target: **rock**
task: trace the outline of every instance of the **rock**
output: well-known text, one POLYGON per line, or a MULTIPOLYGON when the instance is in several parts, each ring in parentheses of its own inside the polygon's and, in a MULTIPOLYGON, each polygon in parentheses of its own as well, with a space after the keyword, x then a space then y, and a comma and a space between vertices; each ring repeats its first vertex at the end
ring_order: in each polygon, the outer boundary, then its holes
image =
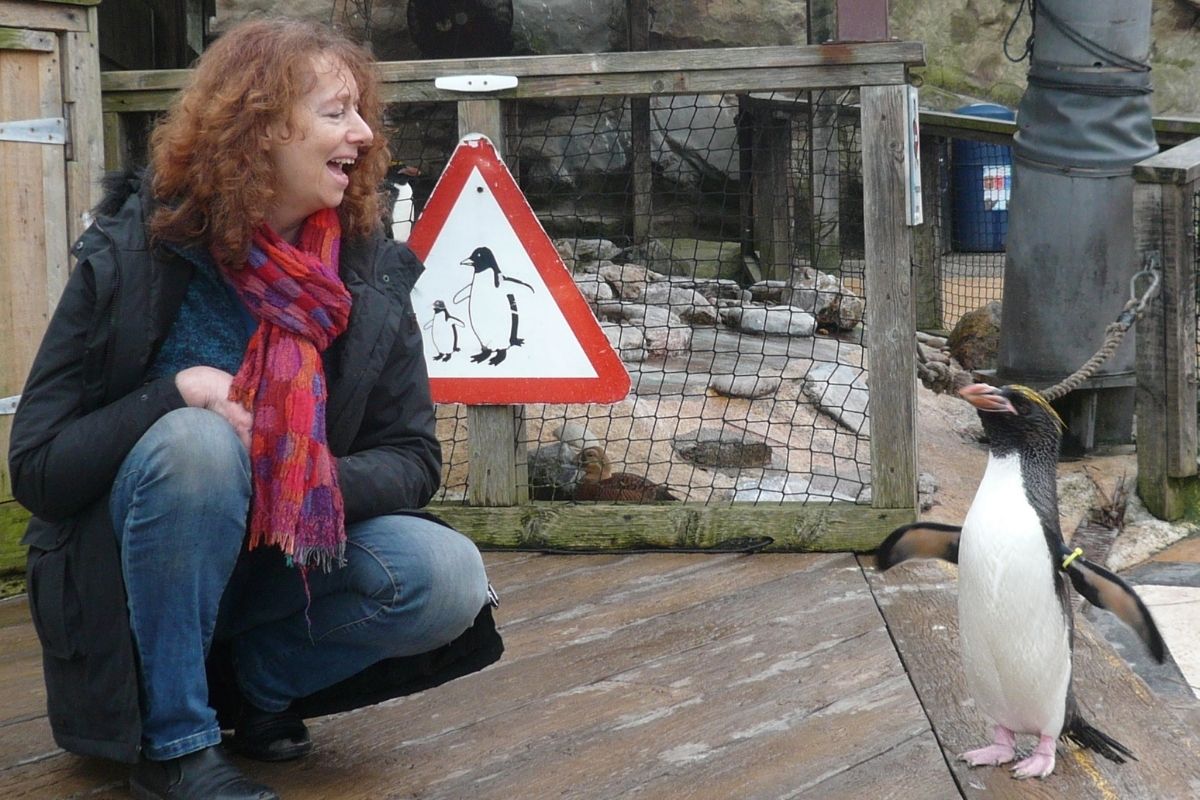
POLYGON ((698 188, 705 182, 719 184, 740 179, 736 120, 738 103, 734 95, 653 95, 650 100, 652 121, 651 144, 652 156, 662 171, 662 176, 682 187, 698 188))
POLYGON ((600 303, 610 301, 615 298, 615 294, 610 284, 601 278, 598 273, 583 272, 573 275, 573 279, 581 294, 594 307, 600 303))
POLYGON ((681 458, 702 467, 741 469, 751 467, 761 467, 771 463, 772 448, 764 442, 718 439, 676 443, 675 450, 681 458))
POLYGON ((819 326, 836 331, 853 330, 863 319, 864 301, 837 276, 805 267, 795 285, 781 292, 789 304, 813 313, 819 326))
POLYGON ((600 325, 610 344, 618 353, 622 360, 632 362, 639 362, 645 359, 647 355, 645 348, 645 334, 636 327, 609 322, 601 322, 600 325))
POLYGON ((513 0, 514 20, 513 30, 514 52, 543 54, 607 52, 626 49, 625 0, 520 0, 513 0))
POLYGON ((815 317, 806 311, 788 306, 765 307, 746 307, 725 309, 722 313, 722 319, 730 326, 746 332, 804 337, 813 335, 816 325, 815 317))
POLYGON ((802 380, 802 391, 822 412, 855 434, 869 435, 870 429, 867 413, 869 398, 867 371, 859 367, 831 362, 818 362, 813 364, 802 380))
POLYGON ((948 342, 951 355, 966 370, 990 369, 995 367, 1000 338, 1001 303, 997 301, 991 301, 987 305, 964 314, 949 335, 948 342))
POLYGON ((566 443, 556 442, 538 447, 527 455, 527 463, 531 498, 537 500, 568 500, 573 499, 575 488, 582 473, 576 461, 578 453, 566 443))
POLYGON ((636 264, 627 263, 625 264, 609 264, 601 266, 598 271, 601 277, 609 282, 620 297, 627 300, 641 300, 646 292, 647 284, 653 281, 665 280, 665 276, 636 264))
POLYGON ((779 280, 764 280, 751 284, 748 288, 751 297, 754 302, 776 305, 785 303, 785 298, 788 287, 787 282, 779 280))
POLYGON ((693 325, 712 325, 717 323, 718 317, 716 308, 711 301, 702 294, 693 289, 678 287, 666 281, 647 284, 642 300, 648 304, 666 305, 674 313, 678 314, 683 321, 693 325))
POLYGON ((720 395, 753 399, 774 395, 778 390, 782 382, 779 377, 748 375, 738 375, 722 374, 712 376, 709 381, 708 388, 720 395))
POLYGON ((602 238, 578 238, 567 237, 554 239, 553 243, 556 250, 565 262, 573 263, 578 269, 587 269, 598 264, 606 263, 611 264, 614 257, 621 252, 621 248, 608 239, 602 238))

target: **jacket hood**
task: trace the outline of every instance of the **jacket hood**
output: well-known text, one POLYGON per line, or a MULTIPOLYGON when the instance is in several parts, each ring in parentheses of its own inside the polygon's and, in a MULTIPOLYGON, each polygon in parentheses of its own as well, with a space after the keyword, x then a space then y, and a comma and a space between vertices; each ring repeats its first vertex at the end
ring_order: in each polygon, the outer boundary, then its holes
POLYGON ((144 170, 125 169, 106 173, 101 181, 102 199, 93 210, 93 216, 115 216, 130 197, 140 192, 144 183, 149 188, 150 182, 144 170))

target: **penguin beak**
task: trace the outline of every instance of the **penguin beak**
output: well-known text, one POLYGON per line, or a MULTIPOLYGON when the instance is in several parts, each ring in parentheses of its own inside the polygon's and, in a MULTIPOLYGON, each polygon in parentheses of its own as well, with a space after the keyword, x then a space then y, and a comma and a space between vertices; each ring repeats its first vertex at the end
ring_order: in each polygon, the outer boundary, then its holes
POLYGON ((959 390, 959 395, 981 411, 997 413, 1006 412, 1016 414, 1016 409, 1000 390, 987 384, 977 383, 965 387, 959 390))

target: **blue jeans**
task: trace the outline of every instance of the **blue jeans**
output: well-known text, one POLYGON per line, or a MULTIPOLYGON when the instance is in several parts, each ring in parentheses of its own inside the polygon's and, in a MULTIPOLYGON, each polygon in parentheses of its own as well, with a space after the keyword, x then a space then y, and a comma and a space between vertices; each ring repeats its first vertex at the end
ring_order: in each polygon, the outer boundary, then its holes
POLYGON ((426 652, 449 642, 467 629, 487 600, 487 581, 480 553, 469 539, 437 523, 406 515, 383 516, 347 525, 346 566, 324 573, 314 569, 308 575, 308 598, 300 575, 275 548, 243 549, 250 496, 249 456, 229 424, 217 414, 203 409, 185 408, 166 414, 147 431, 124 460, 111 493, 110 508, 119 543, 132 632, 139 662, 144 754, 154 760, 173 758, 220 742, 216 713, 210 708, 204 662, 214 637, 230 641, 238 685, 247 700, 264 711, 282 711, 295 699, 338 682, 383 659, 426 652))

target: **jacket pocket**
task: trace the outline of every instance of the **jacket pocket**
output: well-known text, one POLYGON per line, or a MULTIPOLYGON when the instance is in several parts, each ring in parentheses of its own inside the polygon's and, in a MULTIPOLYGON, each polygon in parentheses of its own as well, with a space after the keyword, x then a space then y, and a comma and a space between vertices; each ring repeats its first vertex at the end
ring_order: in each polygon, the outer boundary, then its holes
POLYGON ((81 611, 68 566, 68 547, 46 550, 30 546, 27 563, 27 580, 30 609, 35 628, 46 654, 62 659, 70 659, 80 654, 78 635, 81 611))

